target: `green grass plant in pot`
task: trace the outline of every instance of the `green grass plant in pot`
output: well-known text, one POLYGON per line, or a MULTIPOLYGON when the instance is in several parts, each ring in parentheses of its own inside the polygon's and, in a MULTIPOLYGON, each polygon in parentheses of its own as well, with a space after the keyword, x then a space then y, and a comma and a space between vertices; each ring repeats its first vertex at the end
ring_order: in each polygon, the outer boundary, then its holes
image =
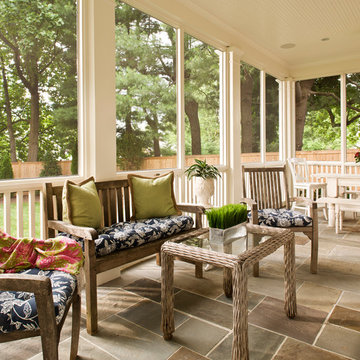
POLYGON ((227 240, 238 238, 246 236, 246 228, 245 224, 247 220, 247 208, 246 204, 230 204, 219 208, 215 208, 205 211, 210 228, 209 231, 210 241, 223 242, 227 240))
POLYGON ((194 186, 194 192, 196 196, 198 203, 206 207, 210 207, 211 206, 210 202, 209 202, 214 193, 214 179, 221 177, 219 170, 213 165, 208 164, 206 160, 195 159, 195 163, 188 168, 185 172, 189 180, 193 177, 195 177, 194 186))

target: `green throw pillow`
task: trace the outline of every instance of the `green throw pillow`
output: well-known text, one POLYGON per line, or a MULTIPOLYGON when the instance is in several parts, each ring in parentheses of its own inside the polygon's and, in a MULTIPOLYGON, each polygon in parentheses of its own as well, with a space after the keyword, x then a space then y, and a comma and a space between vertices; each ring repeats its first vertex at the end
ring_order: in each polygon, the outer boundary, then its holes
POLYGON ((160 176, 154 178, 150 178, 132 174, 128 174, 128 179, 131 190, 132 204, 133 214, 132 219, 144 219, 156 217, 162 217, 181 214, 181 211, 177 209, 173 188, 174 173, 170 171, 170 173, 160 176))
POLYGON ((92 177, 79 184, 76 184, 70 181, 66 180, 63 189, 62 201, 63 203, 63 221, 79 226, 91 227, 96 229, 101 226, 102 218, 102 209, 95 183, 93 177, 92 177))

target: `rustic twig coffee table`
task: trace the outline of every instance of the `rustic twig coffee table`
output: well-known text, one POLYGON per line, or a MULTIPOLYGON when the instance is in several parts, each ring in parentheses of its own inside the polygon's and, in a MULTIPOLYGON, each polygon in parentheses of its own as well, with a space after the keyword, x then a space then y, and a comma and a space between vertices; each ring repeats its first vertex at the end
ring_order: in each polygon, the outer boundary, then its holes
POLYGON ((162 323, 163 337, 167 340, 171 339, 174 331, 174 294, 173 289, 174 267, 174 257, 196 263, 203 262, 224 268, 224 291, 227 296, 233 296, 233 337, 232 360, 249 360, 248 339, 248 295, 247 286, 248 268, 275 251, 280 247, 284 245, 284 255, 285 271, 284 275, 285 285, 285 312, 289 318, 294 318, 296 314, 295 254, 294 235, 292 231, 285 229, 263 227, 256 225, 246 224, 247 231, 252 234, 268 236, 268 238, 252 249, 234 255, 238 250, 235 244, 236 239, 232 241, 232 246, 219 247, 226 250, 210 250, 199 247, 199 242, 175 243, 169 241, 163 244, 161 251, 161 281, 162 323), (228 254, 230 248, 233 253, 228 254))

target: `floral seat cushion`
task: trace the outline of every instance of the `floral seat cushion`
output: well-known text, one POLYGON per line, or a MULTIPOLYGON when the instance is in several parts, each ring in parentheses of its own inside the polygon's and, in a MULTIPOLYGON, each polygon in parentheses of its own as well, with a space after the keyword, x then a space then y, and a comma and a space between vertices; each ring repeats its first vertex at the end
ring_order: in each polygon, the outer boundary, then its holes
MULTIPOLYGON (((35 297, 33 293, 8 291, 0 291, 0 333, 6 333, 14 331, 34 330, 39 329, 39 324, 35 297)), ((44 275, 50 278, 51 282, 55 312, 56 322, 59 323, 63 317, 67 305, 71 299, 76 287, 76 277, 65 272, 54 270, 45 271, 37 268, 33 268, 21 272, 18 274, 37 275, 44 275)))
MULTIPOLYGON (((108 227, 103 228, 98 232, 99 236, 95 241, 96 256, 98 257, 107 255, 120 250, 128 248, 135 247, 160 239, 166 238, 181 232, 191 229, 193 226, 194 222, 192 217, 182 215, 178 216, 174 215, 161 218, 154 218, 139 220, 128 222, 121 222, 108 227)), ((79 241, 83 243, 83 239, 75 238, 79 241)), ((73 236, 65 235, 74 238, 73 236)))
MULTIPOLYGON (((258 215, 259 225, 263 225, 275 227, 280 227, 284 228, 291 227, 297 227, 312 226, 312 218, 301 213, 296 211, 284 209, 262 209, 258 211, 258 215)), ((252 216, 249 212, 249 218, 252 216)))

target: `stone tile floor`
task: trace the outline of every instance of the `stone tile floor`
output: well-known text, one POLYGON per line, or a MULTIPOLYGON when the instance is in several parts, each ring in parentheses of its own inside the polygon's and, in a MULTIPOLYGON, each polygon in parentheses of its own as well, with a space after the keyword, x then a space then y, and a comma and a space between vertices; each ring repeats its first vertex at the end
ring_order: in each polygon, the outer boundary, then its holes
MULTIPOLYGON (((294 321, 286 318, 283 308, 284 289, 282 276, 283 268, 281 249, 265 259, 260 265, 260 278, 249 277, 249 343, 251 360, 283 360, 288 359, 311 360, 360 359, 360 220, 355 221, 348 217, 341 234, 336 235, 333 229, 328 228, 324 219, 320 218, 319 241, 319 270, 317 275, 309 274, 310 242, 301 234, 296 235, 296 263, 298 314, 294 321)), ((120 277, 99 287, 99 333, 95 336, 89 336, 85 329, 85 320, 82 321, 79 350, 79 359, 120 360, 199 360, 203 359, 226 360, 231 358, 232 328, 232 310, 231 299, 227 299, 222 292, 222 273, 219 268, 208 271, 203 279, 194 278, 194 266, 183 262, 175 262, 175 287, 176 329, 172 341, 163 341, 160 328, 160 268, 155 265, 154 258, 123 271, 120 277)), ((0 344, 0 359, 42 359, 40 338, 33 338, 0 344)), ((68 315, 62 334, 60 345, 60 359, 69 359, 71 319, 68 315)))

